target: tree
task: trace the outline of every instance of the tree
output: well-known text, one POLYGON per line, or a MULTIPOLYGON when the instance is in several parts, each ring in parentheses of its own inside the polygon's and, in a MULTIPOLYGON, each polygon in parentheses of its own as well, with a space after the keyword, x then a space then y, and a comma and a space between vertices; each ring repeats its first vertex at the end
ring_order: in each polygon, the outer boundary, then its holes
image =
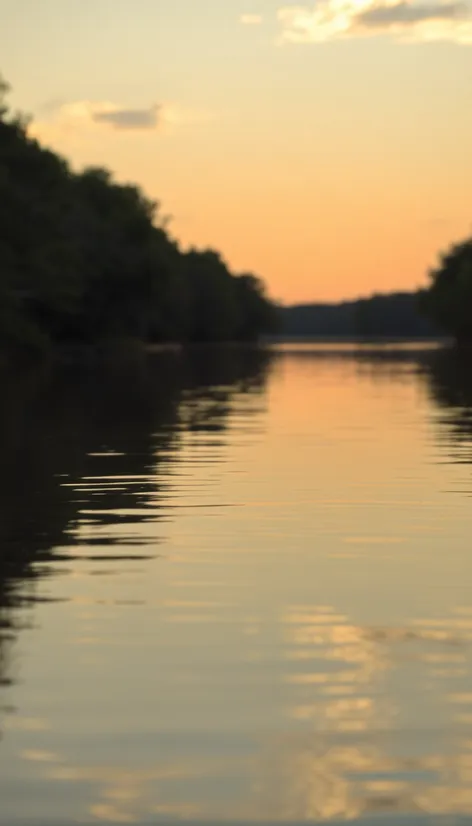
POLYGON ((184 255, 183 263, 189 304, 189 322, 187 334, 190 341, 199 342, 221 342, 235 338, 240 319, 234 281, 220 253, 210 249, 200 251, 193 249, 184 255))
POLYGON ((249 341, 257 340, 261 333, 275 333, 278 327, 276 309, 267 297, 264 284, 261 279, 249 273, 236 276, 236 292, 239 309, 239 323, 237 334, 238 339, 249 341))
POLYGON ((118 183, 106 168, 87 168, 76 175, 65 160, 29 136, 27 118, 11 114, 4 100, 9 88, 0 78, 0 341, 3 347, 60 345, 65 342, 92 343, 111 337, 134 337, 146 341, 186 341, 219 342, 235 339, 254 339, 267 328, 271 307, 262 283, 253 276, 234 276, 219 253, 210 249, 184 252, 170 235, 158 203, 148 199, 138 186, 118 183))
POLYGON ((454 336, 458 344, 472 345, 472 237, 460 242, 452 245, 440 258, 439 264, 430 274, 430 286, 422 294, 421 303, 425 313, 446 332, 454 336))
MULTIPOLYGON (((77 295, 78 287, 76 282, 68 217, 71 208, 70 187, 71 176, 67 163, 53 152, 44 149, 28 136, 26 119, 11 116, 7 107, 0 105, 0 289, 2 293, 2 321, 0 335, 3 340, 19 340, 29 344, 43 342, 48 336, 42 328, 41 316, 48 316, 48 323, 53 326, 53 317, 70 309, 77 295)), ((0 96, 7 89, 6 84, 0 84, 0 96)))

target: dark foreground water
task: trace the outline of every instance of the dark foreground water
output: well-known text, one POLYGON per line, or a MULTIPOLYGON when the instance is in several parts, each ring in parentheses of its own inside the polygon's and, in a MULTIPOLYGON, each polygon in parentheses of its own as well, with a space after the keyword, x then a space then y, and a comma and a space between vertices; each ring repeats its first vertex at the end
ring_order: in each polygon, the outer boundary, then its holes
POLYGON ((232 350, 161 356, 138 368, 50 377, 37 375, 2 382, 0 436, 0 826, 80 823, 242 822, 318 823, 350 820, 365 824, 472 824, 472 367, 435 348, 290 347, 266 353, 232 350))

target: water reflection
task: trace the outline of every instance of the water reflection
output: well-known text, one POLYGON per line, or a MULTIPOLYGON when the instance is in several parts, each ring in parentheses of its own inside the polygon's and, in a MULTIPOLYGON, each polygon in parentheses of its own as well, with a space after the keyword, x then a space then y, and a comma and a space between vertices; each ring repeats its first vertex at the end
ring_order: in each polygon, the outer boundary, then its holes
MULTIPOLYGON (((402 671, 407 671, 411 685, 423 690, 440 678, 444 681, 441 694, 450 703, 465 707, 472 703, 472 693, 447 693, 447 681, 457 685, 458 677, 470 686, 471 670, 472 612, 458 608, 452 617, 416 620, 408 626, 396 628, 361 627, 350 623, 347 617, 326 606, 295 606, 283 619, 287 647, 286 656, 292 667, 286 678, 298 696, 288 712, 297 721, 310 721, 311 733, 293 733, 271 743, 271 754, 264 763, 261 808, 275 820, 313 821, 350 820, 374 814, 472 814, 472 728, 472 718, 453 712, 447 739, 439 752, 430 746, 437 741, 437 731, 422 729, 421 718, 405 727, 400 695, 391 689, 400 683, 402 671)), ((431 702, 426 690, 425 705, 431 702)))
POLYGON ((441 426, 438 431, 438 437, 451 447, 453 458, 459 462, 472 462, 472 374, 470 354, 445 349, 436 351, 426 366, 425 374, 430 394, 439 411, 438 420, 441 426))
POLYGON ((4 700, 0 824, 9 824, 19 811, 33 825, 38 812, 61 823, 70 818, 109 823, 184 820, 304 822, 412 822, 420 814, 429 825, 445 814, 449 825, 472 816, 472 615, 467 492, 472 402, 468 369, 451 353, 432 347, 332 347, 284 348, 269 353, 233 349, 166 355, 131 370, 30 377, 4 394, 0 486, 0 675, 4 700), (28 627, 43 623, 34 637, 28 627))
POLYGON ((32 613, 19 610, 40 600, 33 580, 59 572, 62 562, 85 564, 89 573, 101 574, 112 563, 116 573, 125 562, 142 562, 160 553, 153 531, 151 554, 146 526, 168 518, 166 483, 160 483, 158 468, 163 464, 167 474, 179 449, 180 433, 188 430, 224 434, 235 395, 256 398, 266 381, 272 355, 262 349, 228 348, 207 352, 204 347, 187 354, 160 354, 142 363, 89 370, 45 371, 3 378, 0 434, 0 684, 8 684, 13 679, 8 657, 17 629, 33 621, 32 613), (28 591, 24 586, 28 580, 32 586, 28 591))

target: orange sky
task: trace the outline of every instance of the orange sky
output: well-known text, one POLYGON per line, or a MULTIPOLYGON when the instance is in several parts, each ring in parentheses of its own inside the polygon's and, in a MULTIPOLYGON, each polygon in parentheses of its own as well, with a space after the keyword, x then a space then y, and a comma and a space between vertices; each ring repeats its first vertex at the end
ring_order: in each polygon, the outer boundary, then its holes
POLYGON ((297 9, 277 0, 78 0, 6 0, 0 37, 2 71, 14 88, 13 104, 33 114, 35 134, 78 164, 100 164, 112 167, 119 179, 138 181, 173 217, 173 233, 184 243, 220 248, 233 269, 255 271, 265 279, 273 296, 288 302, 350 297, 378 290, 414 287, 421 284, 439 249, 470 231, 472 116, 472 10, 456 3, 380 0, 320 0, 297 9))

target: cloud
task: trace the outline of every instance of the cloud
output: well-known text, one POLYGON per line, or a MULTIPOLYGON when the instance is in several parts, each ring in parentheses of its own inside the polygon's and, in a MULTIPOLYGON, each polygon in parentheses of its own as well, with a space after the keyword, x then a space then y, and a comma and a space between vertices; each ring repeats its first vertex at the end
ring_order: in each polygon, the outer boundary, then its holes
POLYGON ((263 17, 261 14, 251 13, 245 13, 240 16, 240 22, 244 25, 260 25, 263 21, 263 17))
POLYGON ((167 116, 166 107, 155 105, 145 108, 131 108, 104 101, 99 102, 83 100, 82 101, 49 103, 39 109, 39 118, 34 119, 29 129, 30 134, 43 142, 51 144, 61 143, 70 139, 82 139, 105 132, 147 134, 152 131, 159 130, 163 127, 167 116))
POLYGON ((464 15, 466 8, 463 3, 447 2, 439 4, 414 5, 405 1, 387 5, 374 6, 357 15, 357 22, 368 27, 386 27, 398 25, 412 25, 428 21, 449 21, 464 15))
POLYGON ((195 110, 188 110, 175 104, 165 103, 142 108, 121 106, 113 102, 82 100, 83 101, 49 103, 40 109, 40 117, 32 122, 29 131, 32 136, 49 143, 55 143, 72 138, 85 138, 107 133, 145 135, 154 132, 165 133, 172 129, 186 124, 202 122, 210 117, 208 113, 195 110))
POLYGON ((110 102, 77 101, 63 104, 51 111, 49 120, 69 125, 73 129, 86 128, 94 125, 123 130, 146 130, 158 128, 164 113, 161 112, 161 106, 153 105, 147 108, 126 108, 110 102))
POLYGON ((472 6, 453 0, 440 0, 436 2, 413 2, 409 0, 320 0, 314 8, 289 6, 279 9, 277 15, 282 31, 280 42, 303 43, 319 43, 342 38, 371 36, 387 34, 400 41, 446 41, 464 44, 472 44, 472 6))
POLYGON ((116 129, 130 130, 151 129, 155 129, 158 127, 160 118, 160 107, 155 105, 148 108, 142 109, 135 109, 119 108, 110 110, 92 111, 91 116, 95 123, 107 124, 116 129))

